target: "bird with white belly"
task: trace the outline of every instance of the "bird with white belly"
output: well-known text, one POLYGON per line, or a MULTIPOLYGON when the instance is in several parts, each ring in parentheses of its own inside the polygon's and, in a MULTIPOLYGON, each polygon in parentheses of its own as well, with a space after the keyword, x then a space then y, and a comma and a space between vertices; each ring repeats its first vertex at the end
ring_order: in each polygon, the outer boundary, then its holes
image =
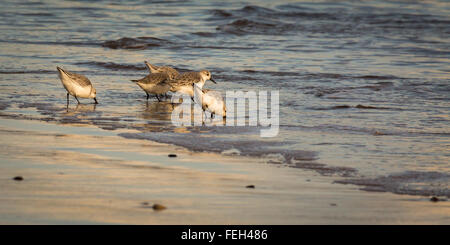
POLYGON ((67 106, 69 103, 69 94, 75 97, 78 103, 80 103, 78 98, 87 98, 94 99, 95 104, 98 104, 96 97, 96 90, 93 86, 89 79, 83 75, 78 74, 67 71, 59 67, 57 67, 59 77, 64 87, 67 91, 67 106))
POLYGON ((197 103, 202 106, 203 111, 206 117, 206 110, 210 112, 211 114, 211 118, 215 118, 214 117, 216 114, 222 116, 224 119, 226 116, 226 108, 224 100, 220 92, 212 90, 204 89, 201 88, 199 83, 194 83, 193 87, 194 93, 194 101, 197 103))

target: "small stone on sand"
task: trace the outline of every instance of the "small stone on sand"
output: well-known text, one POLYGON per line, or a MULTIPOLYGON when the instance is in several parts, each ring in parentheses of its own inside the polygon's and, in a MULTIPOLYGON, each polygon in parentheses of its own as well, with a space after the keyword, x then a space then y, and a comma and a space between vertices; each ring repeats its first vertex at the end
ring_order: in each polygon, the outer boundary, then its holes
POLYGON ((335 203, 330 203, 330 206, 337 206, 337 204, 335 203))
POLYGON ((169 154, 168 157, 177 157, 177 155, 175 154, 169 154))
POLYGON ((13 178, 13 180, 18 181, 22 181, 24 178, 21 176, 17 176, 13 178))
POLYGON ((141 205, 146 206, 150 205, 149 204, 148 202, 142 202, 141 205))
POLYGON ((162 205, 158 204, 155 204, 151 207, 155 210, 159 210, 157 211, 162 210, 166 209, 166 207, 162 205))
POLYGON ((256 185, 249 185, 245 187, 248 188, 253 188, 254 190, 255 186, 256 185))
POLYGON ((378 131, 376 131, 372 134, 375 136, 387 135, 385 133, 378 131))
POLYGON ((438 202, 439 200, 440 199, 434 196, 430 198, 430 201, 433 202, 438 202))

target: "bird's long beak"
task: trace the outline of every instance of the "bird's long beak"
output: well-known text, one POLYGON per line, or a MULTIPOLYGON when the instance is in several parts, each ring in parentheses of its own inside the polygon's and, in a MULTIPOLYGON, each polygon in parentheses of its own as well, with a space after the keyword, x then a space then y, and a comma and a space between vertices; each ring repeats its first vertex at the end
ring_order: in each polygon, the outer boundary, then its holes
POLYGON ((58 70, 60 74, 64 74, 68 76, 68 75, 65 70, 64 70, 58 66, 57 65, 57 70, 58 70))
POLYGON ((214 83, 216 84, 218 83, 214 80, 213 80, 212 76, 209 80, 210 80, 214 83))
POLYGON ((98 102, 96 98, 94 98, 95 104, 98 104, 98 102))

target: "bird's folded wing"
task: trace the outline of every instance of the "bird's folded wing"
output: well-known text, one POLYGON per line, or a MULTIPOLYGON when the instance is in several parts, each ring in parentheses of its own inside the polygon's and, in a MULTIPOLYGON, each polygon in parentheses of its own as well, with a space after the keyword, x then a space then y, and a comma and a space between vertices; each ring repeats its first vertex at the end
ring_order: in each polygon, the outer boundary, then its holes
POLYGON ((89 79, 83 75, 68 72, 64 72, 69 75, 69 76, 72 80, 75 83, 82 87, 90 86, 92 85, 89 79))
POLYGON ((157 84, 162 82, 168 79, 168 75, 164 73, 154 73, 147 75, 147 76, 137 82, 144 84, 157 84))
POLYGON ((191 85, 194 83, 201 81, 201 77, 199 73, 195 72, 188 72, 181 74, 172 82, 173 84, 178 86, 187 85, 191 85))

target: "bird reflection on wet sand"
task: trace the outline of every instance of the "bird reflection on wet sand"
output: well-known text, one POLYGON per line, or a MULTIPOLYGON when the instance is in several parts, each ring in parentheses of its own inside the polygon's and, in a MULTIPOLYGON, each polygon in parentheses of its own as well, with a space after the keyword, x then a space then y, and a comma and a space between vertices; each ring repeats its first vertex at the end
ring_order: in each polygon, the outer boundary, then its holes
POLYGON ((166 121, 171 119, 171 114, 173 110, 177 105, 175 103, 175 105, 167 101, 157 102, 146 101, 146 103, 144 103, 144 109, 142 112, 141 116, 143 119, 150 120, 162 120, 166 121))
POLYGON ((98 104, 78 104, 72 108, 71 109, 69 105, 66 106, 66 111, 63 115, 70 116, 76 115, 80 114, 85 113, 90 113, 95 112, 96 106, 98 104))
MULTIPOLYGON (((144 109, 140 115, 141 118, 149 121, 146 126, 146 128, 152 131, 156 130, 154 126, 161 127, 156 121, 171 121, 173 112, 179 114, 183 114, 183 110, 190 110, 187 108, 182 108, 180 107, 185 106, 180 103, 172 103, 167 101, 159 102, 151 102, 147 101, 143 105, 144 109)), ((191 104, 190 117, 186 118, 178 118, 185 124, 189 124, 189 119, 192 125, 196 122, 201 122, 200 126, 221 126, 226 124, 226 118, 218 117, 212 119, 208 117, 206 118, 201 108, 196 108, 199 110, 195 110, 191 104)))

